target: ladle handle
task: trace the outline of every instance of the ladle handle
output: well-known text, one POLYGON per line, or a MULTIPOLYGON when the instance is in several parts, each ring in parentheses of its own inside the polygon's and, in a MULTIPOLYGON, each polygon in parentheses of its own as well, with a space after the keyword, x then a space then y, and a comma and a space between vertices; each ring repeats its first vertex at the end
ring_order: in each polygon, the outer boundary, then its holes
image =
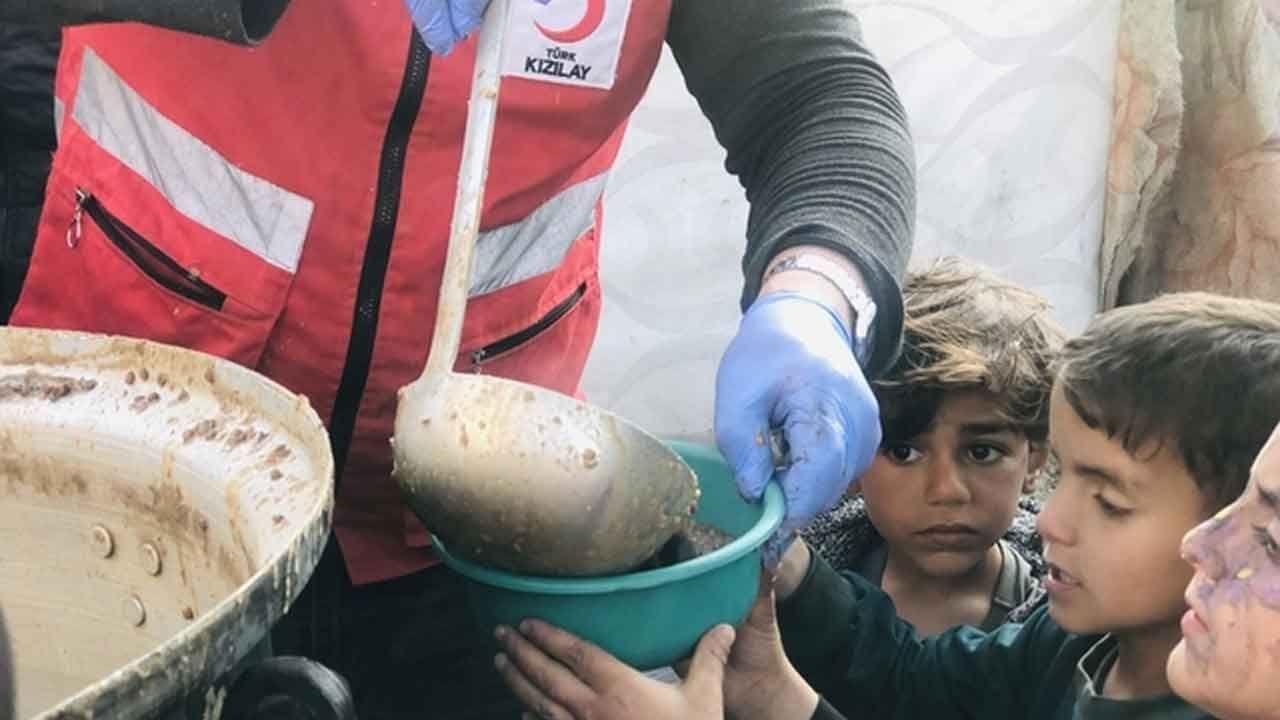
POLYGON ((424 375, 451 372, 458 352, 472 274, 472 261, 480 223, 493 134, 498 107, 503 39, 507 22, 509 0, 492 0, 479 34, 476 57, 447 255, 441 283, 435 328, 424 375))

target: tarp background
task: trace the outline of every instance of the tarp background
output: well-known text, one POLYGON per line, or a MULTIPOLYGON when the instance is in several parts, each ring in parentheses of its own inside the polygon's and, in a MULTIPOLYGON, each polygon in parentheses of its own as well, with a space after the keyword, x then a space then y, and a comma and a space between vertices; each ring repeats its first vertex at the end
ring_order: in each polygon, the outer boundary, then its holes
MULTIPOLYGON (((852 3, 862 21, 865 40, 892 72, 910 115, 920 171, 916 257, 958 253, 981 261, 1049 296, 1060 320, 1072 330, 1080 330, 1098 306, 1097 262, 1105 193, 1106 165, 1120 0, 1060 0, 1031 3, 1014 0, 887 0, 852 3)), ((723 154, 667 55, 634 121, 608 191, 602 268, 606 302, 600 334, 583 383, 590 398, 659 434, 710 439, 715 368, 739 318, 740 265, 747 208, 739 185, 723 170, 723 154)))
POLYGON ((1106 214, 1101 262, 1101 302, 1104 307, 1144 300, 1166 291, 1199 290, 1280 301, 1280 89, 1280 3, 1275 0, 1126 0, 1119 29, 1115 113, 1108 166, 1106 214))

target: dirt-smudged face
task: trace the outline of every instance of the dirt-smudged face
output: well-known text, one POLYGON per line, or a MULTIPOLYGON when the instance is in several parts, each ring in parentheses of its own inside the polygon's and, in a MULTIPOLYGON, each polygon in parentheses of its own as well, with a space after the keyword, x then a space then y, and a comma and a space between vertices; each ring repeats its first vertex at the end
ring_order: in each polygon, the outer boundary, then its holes
POLYGON ((1183 540, 1182 555, 1196 570, 1185 596, 1190 607, 1182 621, 1183 639, 1171 654, 1167 668, 1170 685, 1178 694, 1215 715, 1230 720, 1280 718, 1280 427, 1275 431, 1253 467, 1250 483, 1243 495, 1217 515, 1190 531, 1183 540))

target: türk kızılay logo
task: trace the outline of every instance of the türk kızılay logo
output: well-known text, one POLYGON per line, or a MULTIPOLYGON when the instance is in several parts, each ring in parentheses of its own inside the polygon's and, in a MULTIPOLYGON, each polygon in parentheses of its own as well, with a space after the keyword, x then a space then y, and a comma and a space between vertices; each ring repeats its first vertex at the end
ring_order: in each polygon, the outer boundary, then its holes
POLYGON ((615 81, 619 57, 631 6, 631 0, 518 0, 510 5, 504 57, 504 75, 576 86, 610 89, 615 81))

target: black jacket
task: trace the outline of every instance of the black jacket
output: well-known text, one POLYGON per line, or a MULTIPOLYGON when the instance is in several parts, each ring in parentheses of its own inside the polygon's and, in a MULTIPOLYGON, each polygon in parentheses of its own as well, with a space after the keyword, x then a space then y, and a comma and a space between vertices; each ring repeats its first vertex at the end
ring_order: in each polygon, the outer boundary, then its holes
POLYGON ((28 268, 56 138, 54 122, 53 84, 60 43, 60 24, 133 20, 192 32, 244 44, 254 44, 272 29, 288 0, 262 0, 245 13, 239 0, 218 0, 218 13, 198 3, 162 3, 151 0, 122 0, 51 3, 46 0, 19 0, 0 3, 0 324, 6 324, 18 298, 28 268))
POLYGON ((60 25, 110 21, 137 21, 213 37, 240 44, 255 44, 271 30, 289 0, 260 0, 246 9, 240 0, 217 0, 213 3, 177 3, 148 0, 84 0, 54 3, 43 0, 11 0, 0 3, 0 324, 6 324, 18 298, 28 268, 56 138, 54 123, 53 82, 60 42, 60 25))
POLYGON ((0 4, 0 25, 11 23, 30 25, 37 24, 52 27, 103 22, 139 22, 165 28, 193 33, 239 44, 256 44, 270 32, 290 0, 255 0, 249 4, 241 0, 202 0, 198 2, 165 0, 4 0, 0 4))
POLYGON ((55 29, 38 28, 10 23, 0 23, 0 322, 6 322, 17 299, 30 258, 52 154, 56 144, 54 125, 53 80, 59 45, 59 32, 55 29))

